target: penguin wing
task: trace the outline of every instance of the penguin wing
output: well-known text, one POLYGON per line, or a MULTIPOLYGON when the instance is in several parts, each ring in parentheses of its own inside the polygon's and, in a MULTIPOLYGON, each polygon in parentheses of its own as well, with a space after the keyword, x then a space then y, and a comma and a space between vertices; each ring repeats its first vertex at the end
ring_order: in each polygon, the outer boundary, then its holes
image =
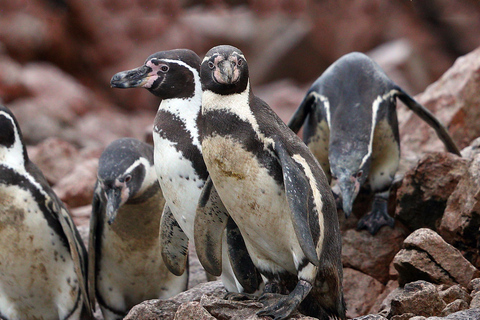
POLYGON ((249 293, 253 293, 257 291, 262 281, 261 275, 255 266, 248 252, 243 238, 238 227, 232 218, 228 216, 227 229, 227 237, 228 253, 232 268, 236 278, 243 288, 244 292, 249 293))
POLYGON ((311 228, 309 222, 310 211, 314 209, 309 206, 309 200, 314 196, 308 178, 302 165, 293 159, 289 154, 282 140, 274 137, 274 141, 273 148, 279 159, 282 169, 285 190, 291 213, 292 221, 295 232, 301 248, 308 260, 316 266, 320 265, 316 250, 316 246, 313 240, 311 228))
POLYGON ((162 248, 162 252, 161 252, 163 260, 170 272, 177 276, 182 275, 185 271, 188 258, 188 238, 174 217, 168 205, 165 204, 160 223, 160 236, 162 248))
POLYGON ((397 86, 396 88, 399 92, 398 96, 401 101, 410 109, 434 129, 436 133, 439 138, 444 144, 448 152, 461 156, 460 150, 456 144, 453 140, 448 131, 445 127, 430 111, 420 104, 409 95, 397 86))
POLYGON ((52 211, 57 213, 57 216, 63 231, 68 241, 71 256, 74 263, 74 267, 78 278, 81 292, 84 298, 84 303, 88 310, 88 312, 91 316, 93 310, 87 289, 87 255, 83 241, 70 215, 59 199, 55 195, 47 200, 47 205, 52 211))
POLYGON ((288 123, 288 126, 293 132, 298 133, 300 129, 303 125, 307 117, 312 110, 316 100, 315 96, 311 93, 307 93, 300 105, 297 109, 288 123))
POLYGON ((208 177, 201 194, 197 207, 195 220, 194 233, 195 246, 199 260, 206 271, 215 276, 220 276, 222 271, 222 240, 223 232, 226 227, 229 215, 220 198, 216 190, 210 177, 208 177))
POLYGON ((95 285, 96 271, 96 254, 97 242, 98 222, 98 218, 104 208, 97 192, 97 184, 94 190, 96 190, 94 193, 92 203, 92 210, 90 220, 89 238, 88 249, 88 291, 90 302, 93 307, 95 306, 95 291, 96 283, 95 285))

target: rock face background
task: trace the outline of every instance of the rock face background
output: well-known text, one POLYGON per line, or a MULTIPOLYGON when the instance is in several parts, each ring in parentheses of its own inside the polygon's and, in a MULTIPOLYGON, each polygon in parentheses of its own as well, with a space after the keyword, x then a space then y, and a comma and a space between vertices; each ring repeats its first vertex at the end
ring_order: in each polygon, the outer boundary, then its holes
MULTIPOLYGON (((382 66, 389 76, 441 119, 463 150, 464 159, 447 154, 431 129, 399 103, 398 110, 402 143, 402 163, 390 199, 390 211, 397 221, 394 229, 384 228, 375 236, 355 230, 356 217, 346 220, 340 215, 343 241, 344 287, 349 317, 363 319, 480 319, 479 243, 480 211, 480 154, 480 93, 480 2, 472 0, 431 0, 417 1, 341 0, 337 1, 289 0, 276 1, 256 0, 177 1, 125 0, 1 0, 0 5, 0 102, 8 106, 17 117, 27 142, 30 156, 43 171, 56 192, 69 208, 81 232, 87 234, 91 200, 99 156, 107 144, 118 138, 128 136, 148 141, 156 109, 160 101, 145 90, 122 90, 109 88, 109 80, 114 73, 141 65, 147 56, 158 51, 182 47, 194 50, 201 56, 214 45, 227 43, 240 47, 248 57, 254 91, 270 104, 284 121, 288 121, 307 89, 326 67, 342 55, 352 51, 366 52, 382 66)), ((255 313, 260 307, 256 302, 229 302, 222 299, 223 289, 218 281, 208 283, 192 251, 190 287, 199 286, 168 301, 150 301, 135 308, 127 318, 132 319, 257 319, 255 313)), ((360 197, 355 209, 358 218, 368 209, 369 197, 360 197)), ((293 319, 308 319, 296 313, 293 319)))

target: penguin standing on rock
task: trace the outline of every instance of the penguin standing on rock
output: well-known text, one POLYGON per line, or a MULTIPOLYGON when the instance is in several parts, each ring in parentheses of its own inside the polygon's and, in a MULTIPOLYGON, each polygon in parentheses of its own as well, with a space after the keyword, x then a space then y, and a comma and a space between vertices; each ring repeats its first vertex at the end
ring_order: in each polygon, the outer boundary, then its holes
POLYGON ((43 319, 59 320, 72 319, 91 319, 91 310, 86 288, 87 266, 87 254, 81 238, 67 210, 50 187, 42 173, 29 159, 20 128, 12 112, 4 106, 0 106, 0 287, 0 318, 9 320, 18 319, 24 320, 43 319))
MULTIPOLYGON (((185 49, 156 52, 148 57, 143 66, 130 70, 117 73, 112 77, 111 86, 117 88, 128 88, 143 87, 162 99, 154 123, 153 131, 155 168, 166 202, 161 224, 161 238, 163 242, 163 255, 165 263, 174 274, 179 275, 184 272, 187 259, 188 239, 193 240, 195 215, 197 203, 208 176, 208 172, 203 159, 198 130, 198 122, 200 113, 202 92, 199 73, 201 59, 192 51, 185 49)), ((236 239, 236 248, 232 253, 242 260, 242 265, 237 264, 238 270, 233 270, 228 258, 226 245, 223 253, 225 257, 221 279, 227 291, 252 293, 259 289, 261 280, 250 259, 236 228, 235 223, 231 222, 226 236, 236 239)), ((222 241, 226 242, 225 236, 222 241)))
POLYGON ((282 320, 288 318, 297 307, 304 314, 322 319, 334 318, 346 319, 342 287, 341 238, 334 199, 327 180, 318 163, 307 147, 281 120, 265 102, 255 96, 250 87, 248 66, 244 56, 240 50, 231 46, 219 46, 211 49, 206 55, 201 66, 201 79, 203 91, 201 123, 200 128, 203 154, 211 179, 205 187, 200 200, 195 223, 195 243, 200 261, 209 273, 218 274, 221 270, 221 242, 217 232, 228 224, 228 213, 240 230, 253 263, 267 280, 264 293, 259 299, 266 307, 257 314, 282 320), (222 201, 228 212, 224 214, 215 209, 218 198, 222 201))
POLYGON ((429 111, 418 103, 393 82, 375 62, 362 53, 355 52, 343 56, 329 67, 312 85, 301 104, 287 126, 297 133, 305 122, 303 140, 318 160, 327 176, 336 180, 341 194, 343 211, 347 217, 351 214, 353 203, 361 187, 368 179, 370 187, 375 195, 371 212, 359 221, 358 229, 366 229, 373 235, 384 225, 394 226, 394 221, 387 211, 387 202, 390 188, 399 164, 400 156, 400 144, 396 106, 397 97, 409 108, 435 129, 436 133, 445 145, 448 151, 460 155, 459 150, 446 129, 429 111))
POLYGON ((93 200, 90 227, 89 256, 89 287, 91 299, 96 296, 105 320, 123 319, 133 306, 148 299, 167 299, 187 289, 188 273, 176 277, 167 269, 161 256, 160 221, 165 201, 158 183, 153 162, 153 147, 147 144, 132 138, 122 138, 111 143, 104 151, 99 160, 98 175, 93 200))

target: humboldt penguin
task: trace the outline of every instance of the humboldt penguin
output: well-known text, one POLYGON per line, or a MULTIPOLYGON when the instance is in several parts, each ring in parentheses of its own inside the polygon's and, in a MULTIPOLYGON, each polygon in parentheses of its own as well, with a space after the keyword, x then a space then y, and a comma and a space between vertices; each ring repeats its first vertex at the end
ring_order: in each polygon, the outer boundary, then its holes
POLYGON ((42 172, 30 161, 19 125, 13 113, 4 106, 0 106, 0 279, 0 318, 29 320, 36 319, 91 319, 91 308, 86 287, 87 271, 87 253, 81 238, 66 208, 48 184, 42 172))
POLYGON ((153 147, 147 144, 132 138, 123 138, 114 141, 107 146, 100 157, 92 207, 90 226, 89 257, 89 288, 91 297, 96 296, 98 302, 105 320, 123 319, 133 306, 149 299, 167 299, 187 289, 188 273, 178 276, 171 273, 165 265, 161 256, 160 221, 165 201, 157 179, 153 162, 153 147))
POLYGON ((212 48, 203 59, 200 72, 203 91, 201 121, 199 126, 204 160, 210 174, 212 188, 205 188, 200 199, 195 224, 195 245, 201 262, 209 273, 218 274, 221 270, 221 242, 217 232, 227 225, 230 216, 238 227, 255 266, 267 280, 263 294, 259 299, 265 307, 258 312, 258 316, 269 316, 275 319, 287 319, 297 307, 304 314, 322 319, 335 318, 346 319, 342 287, 341 238, 334 199, 326 178, 319 164, 305 144, 288 128, 266 103, 254 95, 250 86, 248 65, 244 56, 240 50, 231 46, 223 45, 212 48), (220 198, 227 210, 219 213, 214 203, 220 198))
MULTIPOLYGON (((197 203, 208 176, 208 172, 203 159, 198 130, 202 92, 199 74, 201 60, 193 51, 186 49, 168 50, 149 55, 143 66, 130 70, 117 73, 112 77, 111 86, 117 88, 127 88, 144 87, 156 96, 162 99, 155 118, 153 130, 155 170, 166 201, 165 210, 162 216, 161 230, 163 245, 163 257, 170 270, 177 275, 182 274, 185 268, 189 240, 193 241, 194 222, 197 203)), ((236 250, 231 251, 244 263, 232 265, 239 270, 232 269, 225 246, 221 279, 227 291, 254 293, 261 284, 260 276, 251 262, 240 238, 237 242, 236 250)), ((227 236, 236 236, 235 225, 232 221, 229 225, 227 236)), ((222 241, 226 244, 226 237, 222 241)))
POLYGON ((390 188, 399 164, 400 154, 400 144, 396 105, 397 96, 409 108, 435 129, 437 134, 450 152, 460 155, 459 150, 439 120, 392 81, 374 61, 364 54, 353 52, 342 57, 332 64, 312 85, 288 124, 291 129, 297 133, 305 122, 303 140, 318 160, 327 176, 335 180, 341 194, 340 206, 347 217, 351 214, 353 203, 362 186, 369 185, 374 195, 372 210, 358 222, 358 229, 366 229, 373 235, 384 225, 394 226, 394 219, 387 213, 387 203, 390 188))

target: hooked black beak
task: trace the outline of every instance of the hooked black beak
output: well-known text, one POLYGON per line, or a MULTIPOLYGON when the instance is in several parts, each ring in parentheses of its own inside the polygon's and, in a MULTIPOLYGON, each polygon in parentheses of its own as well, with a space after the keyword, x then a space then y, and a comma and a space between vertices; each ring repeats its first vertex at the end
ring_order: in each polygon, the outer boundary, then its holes
POLYGON ((149 76, 150 68, 146 66, 142 66, 137 68, 125 71, 119 72, 113 76, 110 83, 112 88, 131 88, 140 87, 144 85, 148 80, 149 76))
POLYGON ((338 180, 338 185, 340 189, 342 197, 342 205, 346 218, 347 218, 351 215, 354 201, 359 192, 360 188, 360 184, 357 178, 350 176, 346 176, 348 177, 343 177, 338 180))
POLYGON ((218 63, 218 68, 219 72, 217 73, 216 78, 217 82, 218 82, 225 85, 232 84, 238 80, 238 76, 235 75, 235 65, 236 64, 231 61, 227 60, 223 60, 218 63))
POLYGON ((106 209, 106 215, 108 223, 110 226, 114 221, 115 219, 122 200, 121 197, 121 190, 117 188, 109 189, 106 193, 107 200, 106 209))

